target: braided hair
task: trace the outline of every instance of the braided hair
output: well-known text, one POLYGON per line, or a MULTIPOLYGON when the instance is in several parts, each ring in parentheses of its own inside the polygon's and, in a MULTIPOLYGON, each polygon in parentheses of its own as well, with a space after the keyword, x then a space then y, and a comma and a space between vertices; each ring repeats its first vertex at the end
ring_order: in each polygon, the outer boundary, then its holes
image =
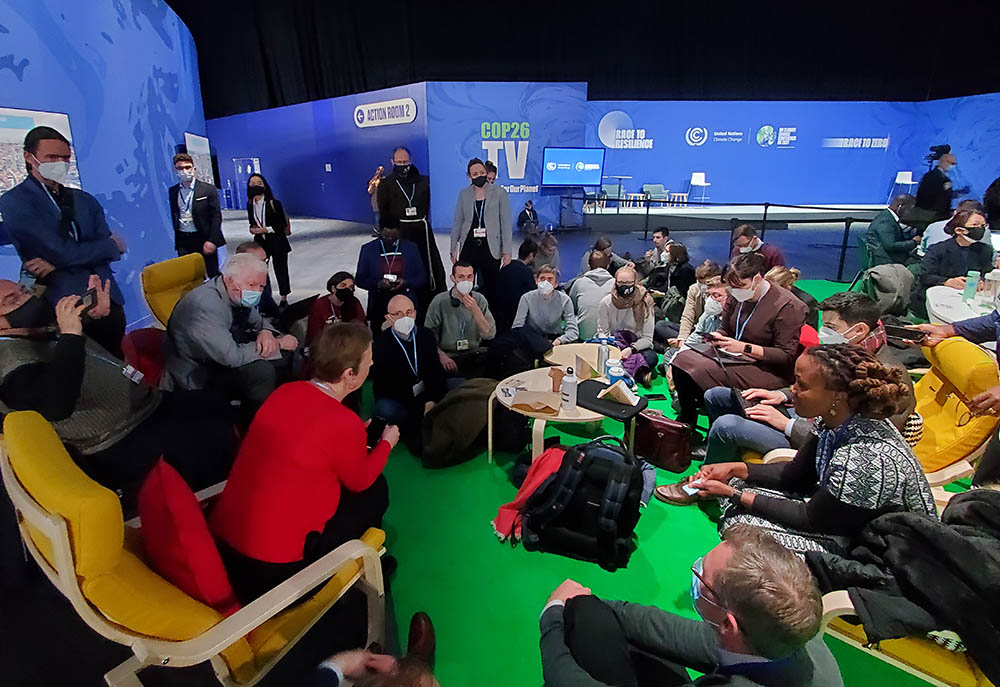
POLYGON ((871 353, 861 348, 849 344, 817 345, 804 352, 824 368, 824 374, 827 388, 834 391, 847 393, 849 406, 853 412, 872 419, 883 419, 902 412, 910 392, 902 370, 883 364, 871 353))

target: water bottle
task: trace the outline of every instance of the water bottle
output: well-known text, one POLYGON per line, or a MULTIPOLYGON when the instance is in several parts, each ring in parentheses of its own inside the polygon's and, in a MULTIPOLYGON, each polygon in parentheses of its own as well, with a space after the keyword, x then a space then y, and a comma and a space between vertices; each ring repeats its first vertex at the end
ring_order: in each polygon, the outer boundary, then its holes
POLYGON ((572 367, 568 367, 561 384, 561 405, 563 410, 574 410, 577 406, 577 385, 578 381, 575 375, 572 367))
POLYGON ((963 292, 963 301, 968 302, 974 300, 977 293, 980 277, 980 272, 975 270, 969 270, 966 276, 966 280, 963 292))
POLYGON ((606 364, 609 357, 609 346, 605 343, 601 343, 599 347, 597 362, 597 371, 603 375, 606 369, 606 364))

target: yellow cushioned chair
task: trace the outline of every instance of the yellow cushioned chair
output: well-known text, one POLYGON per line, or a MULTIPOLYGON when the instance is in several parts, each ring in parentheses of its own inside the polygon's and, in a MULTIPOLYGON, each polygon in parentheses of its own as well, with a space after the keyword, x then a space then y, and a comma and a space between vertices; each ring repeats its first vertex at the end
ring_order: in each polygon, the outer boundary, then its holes
POLYGON ((923 352, 931 365, 930 370, 915 384, 916 410, 924 419, 923 436, 913 449, 935 491, 935 501, 946 502, 947 498, 940 487, 974 472, 974 464, 981 456, 988 440, 996 430, 1000 417, 989 415, 974 417, 969 413, 967 402, 981 393, 999 384, 997 363, 987 351, 964 339, 956 337, 941 342, 932 348, 923 347, 923 352))
MULTIPOLYGON (((104 676, 109 686, 140 687, 137 672, 150 665, 181 667, 209 661, 221 685, 255 685, 320 617, 356 583, 368 600, 368 643, 384 639, 384 592, 380 557, 384 552, 384 531, 370 528, 361 539, 344 544, 224 620, 218 612, 193 599, 148 568, 141 558, 141 538, 126 529, 117 495, 88 478, 70 458, 51 425, 37 412, 13 412, 5 418, 0 468, 5 487, 16 510, 23 543, 49 579, 70 602, 82 619, 100 635, 130 647, 135 655, 104 676), (323 584, 322 588, 305 602, 285 611, 287 606, 323 584)), ((199 501, 221 492, 221 484, 199 493, 199 501)))
POLYGON ((914 637, 883 641, 872 647, 861 625, 848 622, 843 616, 853 616, 855 612, 847 590, 840 590, 823 595, 823 626, 826 633, 848 644, 906 672, 939 687, 991 687, 992 684, 967 653, 951 651, 931 640, 923 637, 914 637))
POLYGON ((206 277, 206 269, 203 255, 195 253, 148 265, 142 270, 141 277, 144 296, 151 311, 161 325, 166 326, 170 316, 178 301, 188 292, 203 283, 206 277))

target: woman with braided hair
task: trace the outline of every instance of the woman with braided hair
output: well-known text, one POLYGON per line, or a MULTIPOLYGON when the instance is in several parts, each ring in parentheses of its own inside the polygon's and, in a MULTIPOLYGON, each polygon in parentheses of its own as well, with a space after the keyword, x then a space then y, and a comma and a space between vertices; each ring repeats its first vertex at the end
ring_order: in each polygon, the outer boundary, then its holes
POLYGON ((741 522, 765 529, 782 545, 797 552, 824 551, 843 554, 868 522, 884 513, 900 511, 916 512, 937 518, 931 490, 920 464, 898 431, 886 418, 898 413, 909 392, 901 370, 881 364, 870 352, 845 343, 810 348, 796 360, 792 398, 798 416, 819 418, 816 436, 808 440, 791 462, 766 464, 726 463, 705 465, 688 485, 699 489, 699 496, 725 499, 719 531, 741 522))

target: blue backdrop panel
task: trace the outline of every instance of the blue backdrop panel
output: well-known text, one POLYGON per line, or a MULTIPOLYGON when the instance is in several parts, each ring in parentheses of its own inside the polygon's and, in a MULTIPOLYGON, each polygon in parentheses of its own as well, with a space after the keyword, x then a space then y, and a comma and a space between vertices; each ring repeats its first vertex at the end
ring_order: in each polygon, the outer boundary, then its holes
POLYGON ((391 171, 391 150, 397 145, 407 146, 411 151, 413 161, 424 174, 428 172, 426 103, 424 84, 416 84, 209 120, 206 127, 218 160, 221 184, 224 189, 236 184, 234 158, 259 158, 261 171, 267 178, 277 196, 292 214, 365 222, 372 222, 372 212, 366 184, 380 163, 391 171), (397 102, 381 108, 378 103, 397 102), (356 107, 362 112, 359 123, 356 107), (404 101, 402 109, 397 101, 404 101))
POLYGON ((586 119, 586 83, 501 83, 427 82, 428 134, 430 149, 433 226, 439 230, 449 230, 459 189, 469 184, 466 174, 467 161, 472 158, 491 159, 498 165, 497 183, 508 188, 515 217, 527 199, 533 199, 542 223, 557 222, 560 190, 545 190, 540 187, 543 149, 547 146, 577 147, 583 144, 586 119))
MULTIPOLYGON (((95 195, 104 207, 112 230, 124 234, 130 250, 114 268, 126 299, 126 313, 131 324, 149 317, 141 292, 139 273, 145 264, 173 256, 167 188, 175 182, 171 159, 176 145, 184 142, 184 131, 205 134, 205 129, 194 43, 186 27, 165 3, 152 0, 125 0, 68 3, 55 0, 7 0, 0 5, 0 33, 3 43, 0 59, 0 106, 68 113, 84 189, 95 195)), ((17 259, 7 255, 0 264, 0 277, 17 278, 17 259)))
MULTIPOLYGON (((627 191, 639 191, 642 184, 662 183, 671 191, 688 192, 692 172, 704 172, 711 186, 705 190, 712 202, 833 203, 884 203, 897 170, 913 169, 924 140, 912 132, 915 104, 898 103, 806 102, 684 102, 589 102, 586 145, 604 145, 608 148, 605 175, 632 175, 624 184, 627 191)), ((701 188, 691 189, 691 199, 701 195, 701 188)))

